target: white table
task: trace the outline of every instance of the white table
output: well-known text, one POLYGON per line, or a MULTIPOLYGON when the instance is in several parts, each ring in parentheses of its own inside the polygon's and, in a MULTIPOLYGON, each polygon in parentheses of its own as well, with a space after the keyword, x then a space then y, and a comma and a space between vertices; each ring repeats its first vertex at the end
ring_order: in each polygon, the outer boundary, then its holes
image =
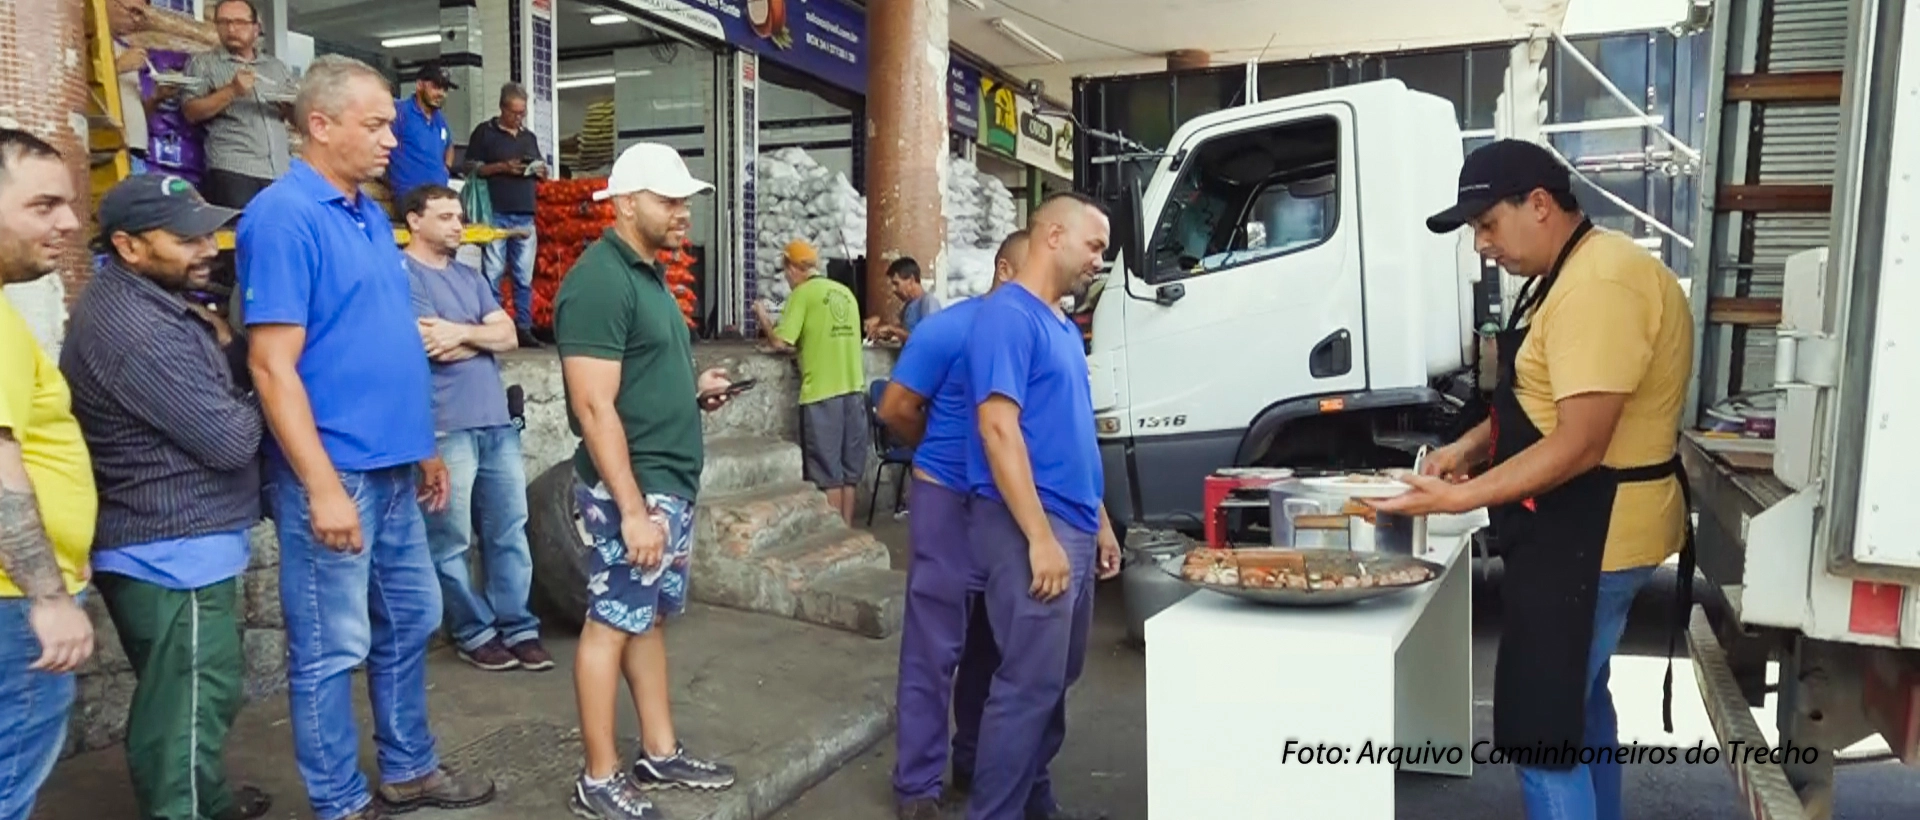
POLYGON ((1473 714, 1471 623, 1471 565, 1467 535, 1435 536, 1424 558, 1447 567, 1440 578, 1416 590, 1340 607, 1292 608, 1265 606, 1209 591, 1197 592, 1146 622, 1149 816, 1154 820, 1386 820, 1394 818, 1395 767, 1382 752, 1375 763, 1357 762, 1368 746, 1443 753, 1441 758, 1402 763, 1404 770, 1464 777, 1472 774, 1473 714), (1313 752, 1328 749, 1342 762, 1315 762, 1313 752))

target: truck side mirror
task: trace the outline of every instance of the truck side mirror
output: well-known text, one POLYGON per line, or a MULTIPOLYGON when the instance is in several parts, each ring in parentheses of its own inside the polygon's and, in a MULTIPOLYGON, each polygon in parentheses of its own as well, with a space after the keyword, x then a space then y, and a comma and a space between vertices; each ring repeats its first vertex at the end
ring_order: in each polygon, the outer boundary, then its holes
POLYGON ((1170 307, 1185 296, 1184 284, 1173 283, 1157 287, 1154 299, 1155 303, 1163 307, 1170 307))
POLYGON ((1122 164, 1122 189, 1118 204, 1113 214, 1114 241, 1127 270, 1138 276, 1146 276, 1143 247, 1146 238, 1143 223, 1143 193, 1136 171, 1122 164))

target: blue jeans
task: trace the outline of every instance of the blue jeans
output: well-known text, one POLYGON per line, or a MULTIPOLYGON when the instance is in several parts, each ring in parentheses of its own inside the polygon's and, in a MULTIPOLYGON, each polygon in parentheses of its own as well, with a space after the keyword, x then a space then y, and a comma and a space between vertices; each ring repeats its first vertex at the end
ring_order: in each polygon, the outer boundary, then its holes
POLYGON ((495 214, 492 221, 494 227, 502 230, 523 229, 529 233, 527 237, 500 240, 486 245, 483 254, 483 269, 490 285, 497 294, 502 275, 511 267, 514 284, 513 298, 516 327, 524 331, 532 327, 532 281, 537 248, 537 237, 533 235, 535 217, 531 214, 495 214))
POLYGON ((529 609, 532 569, 527 533, 528 503, 520 435, 510 424, 492 427, 454 431, 440 436, 437 449, 450 475, 450 499, 444 511, 426 513, 427 534, 446 609, 447 626, 457 647, 468 652, 500 637, 509 647, 538 637, 539 622, 529 609), (475 592, 467 559, 477 505, 486 579, 484 596, 475 592))
POLYGON ((28 620, 30 603, 23 597, 0 598, 0 726, 6 727, 0 734, 0 820, 25 820, 31 814, 38 791, 53 769, 64 744, 71 706, 76 692, 73 674, 52 674, 28 669, 38 660, 43 649, 28 620))
MULTIPOLYGON (((1617 717, 1609 689, 1610 661, 1622 637, 1629 612, 1638 591, 1651 579, 1656 567, 1640 568, 1602 573, 1599 581, 1593 637, 1588 660, 1588 682, 1584 748, 1600 749, 1618 747, 1617 717)), ((1622 772, 1618 761, 1604 760, 1563 770, 1518 767, 1527 820, 1619 820, 1622 816, 1622 772)))
POLYGON ((363 546, 359 554, 333 551, 313 538, 308 493, 288 467, 274 459, 269 471, 281 557, 280 585, 287 632, 291 717, 297 763, 317 820, 335 820, 365 808, 372 797, 358 764, 359 735, 354 718, 352 679, 356 666, 366 665, 380 775, 386 783, 408 782, 434 772, 439 764, 427 718, 426 649, 441 620, 442 603, 419 506, 413 465, 363 472, 342 472, 339 476, 358 509, 363 546))

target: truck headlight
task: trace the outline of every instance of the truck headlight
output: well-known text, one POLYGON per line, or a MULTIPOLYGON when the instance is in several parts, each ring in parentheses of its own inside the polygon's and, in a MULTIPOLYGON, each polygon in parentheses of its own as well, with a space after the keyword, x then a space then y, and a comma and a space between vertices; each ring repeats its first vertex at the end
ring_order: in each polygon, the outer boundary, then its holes
POLYGON ((1114 416, 1100 416, 1096 418, 1096 430, 1099 435, 1111 435, 1118 434, 1121 430, 1121 424, 1119 418, 1114 416))

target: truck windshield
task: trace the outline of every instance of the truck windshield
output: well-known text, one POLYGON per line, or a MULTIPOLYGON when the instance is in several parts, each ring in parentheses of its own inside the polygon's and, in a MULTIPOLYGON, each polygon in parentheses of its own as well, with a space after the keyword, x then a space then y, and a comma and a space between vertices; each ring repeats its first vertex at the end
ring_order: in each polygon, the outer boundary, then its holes
POLYGON ((1332 236, 1339 211, 1337 194, 1338 126, 1330 117, 1276 124, 1268 128, 1236 133, 1203 141, 1185 163, 1154 229, 1146 278, 1154 284, 1211 273, 1313 247, 1332 236))

